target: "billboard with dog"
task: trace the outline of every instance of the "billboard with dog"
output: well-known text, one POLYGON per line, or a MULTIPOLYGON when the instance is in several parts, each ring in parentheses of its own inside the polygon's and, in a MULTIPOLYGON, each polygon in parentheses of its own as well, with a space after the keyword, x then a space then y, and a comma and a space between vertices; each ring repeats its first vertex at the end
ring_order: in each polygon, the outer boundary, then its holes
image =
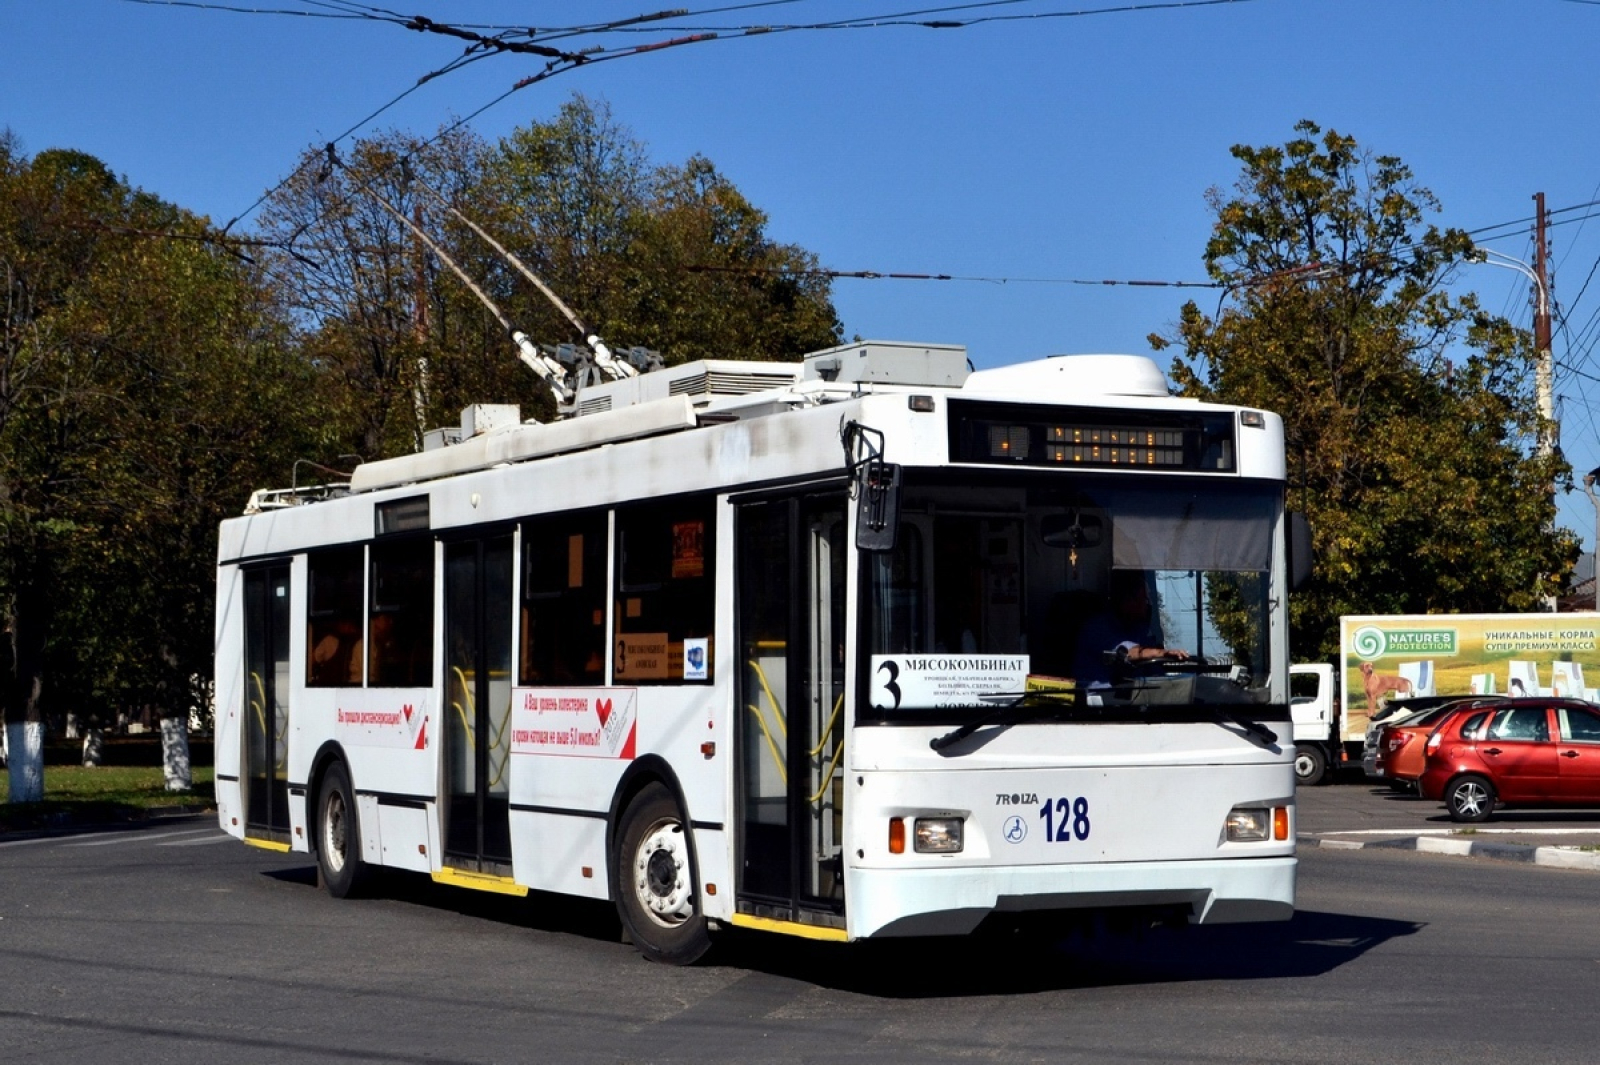
POLYGON ((1373 713, 1393 700, 1430 696, 1486 694, 1517 696, 1553 695, 1600 702, 1600 612, 1562 614, 1500 614, 1349 616, 1341 618, 1343 697, 1343 739, 1348 742, 1361 740, 1373 713))

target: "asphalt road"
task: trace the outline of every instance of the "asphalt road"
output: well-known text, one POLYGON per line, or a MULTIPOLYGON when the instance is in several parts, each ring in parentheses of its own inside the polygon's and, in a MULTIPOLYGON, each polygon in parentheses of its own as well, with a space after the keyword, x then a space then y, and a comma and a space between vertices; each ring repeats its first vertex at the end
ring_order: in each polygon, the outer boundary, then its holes
MULTIPOLYGON (((1298 917, 1285 924, 1045 941, 941 941, 837 947, 750 934, 721 941, 709 963, 686 970, 653 966, 618 941, 605 908, 544 898, 511 900, 395 876, 374 899, 335 901, 316 889, 309 862, 247 848, 223 836, 205 819, 0 844, 0 1060, 50 1063, 247 1062, 960 1062, 1521 1063, 1590 1063, 1600 1036, 1599 874, 1381 850, 1303 850, 1298 917)), ((1319 791, 1317 816, 1380 797, 1349 785, 1319 791)))
POLYGON ((1600 847, 1600 809, 1500 808, 1488 822, 1470 826, 1452 823, 1443 805, 1366 779, 1358 772, 1344 771, 1330 784, 1301 789, 1297 797, 1298 817, 1297 832, 1302 838, 1375 841, 1396 840, 1418 835, 1445 836, 1468 834, 1476 838, 1533 846, 1600 847))

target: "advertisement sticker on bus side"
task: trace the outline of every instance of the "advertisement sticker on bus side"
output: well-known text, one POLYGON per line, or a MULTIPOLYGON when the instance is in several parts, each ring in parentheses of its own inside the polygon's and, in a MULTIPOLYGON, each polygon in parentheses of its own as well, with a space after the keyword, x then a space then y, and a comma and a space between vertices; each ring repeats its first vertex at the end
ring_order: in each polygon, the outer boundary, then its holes
POLYGON ((629 760, 636 756, 637 688, 519 688, 513 688, 512 753, 629 760))

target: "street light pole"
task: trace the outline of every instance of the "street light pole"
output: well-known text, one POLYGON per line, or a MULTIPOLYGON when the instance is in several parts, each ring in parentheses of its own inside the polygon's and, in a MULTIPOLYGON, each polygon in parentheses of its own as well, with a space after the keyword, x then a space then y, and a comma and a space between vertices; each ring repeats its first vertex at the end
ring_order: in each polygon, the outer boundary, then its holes
MULTIPOLYGON (((1476 262, 1513 270, 1527 277, 1534 286, 1536 296, 1534 326, 1536 349, 1536 391, 1538 411, 1541 421, 1537 442, 1537 453, 1542 458, 1548 458, 1553 452, 1559 437, 1559 428, 1555 419, 1553 392, 1553 354, 1551 348, 1551 323, 1549 294, 1542 270, 1538 270, 1521 260, 1494 250, 1480 247, 1476 249, 1476 262)), ((1543 266, 1542 253, 1539 266, 1543 266)))
MULTIPOLYGON (((1544 216, 1543 193, 1535 197, 1538 207, 1537 268, 1506 254, 1486 248, 1477 247, 1475 262, 1514 270, 1526 276, 1534 286, 1536 297, 1534 325, 1536 352, 1535 380, 1537 405, 1540 422, 1536 443, 1536 453, 1542 460, 1553 456, 1559 437, 1559 427, 1555 418, 1553 390, 1553 354, 1551 349, 1550 300, 1545 275, 1543 220, 1544 216)), ((1585 485, 1592 501, 1596 499, 1591 485, 1598 469, 1585 477, 1585 485)), ((1600 516, 1597 517, 1596 559, 1600 571, 1600 516)), ((1555 612, 1558 608, 1555 596, 1545 596, 1547 611, 1555 612)), ((1596 609, 1600 611, 1600 592, 1598 592, 1596 609)), ((1597 588, 1600 588, 1600 573, 1597 573, 1597 588)), ((1597 514, 1600 514, 1600 502, 1596 502, 1597 514)), ((1554 494, 1555 486, 1551 484, 1549 491, 1554 494)))
POLYGON ((1600 499, 1597 495, 1594 487, 1600 474, 1600 466, 1584 476, 1582 480, 1585 491, 1596 511, 1593 547, 1591 554, 1592 566, 1592 580, 1594 599, 1594 609, 1600 612, 1600 499))

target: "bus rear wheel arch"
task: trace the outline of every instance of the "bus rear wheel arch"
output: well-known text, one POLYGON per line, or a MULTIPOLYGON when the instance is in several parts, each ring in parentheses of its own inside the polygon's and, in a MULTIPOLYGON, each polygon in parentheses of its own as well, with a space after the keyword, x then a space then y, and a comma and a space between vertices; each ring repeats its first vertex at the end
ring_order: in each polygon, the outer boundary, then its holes
POLYGON ((634 794, 623 809, 617 827, 612 860, 614 892, 619 916, 634 945, 647 959, 668 964, 688 965, 699 959, 710 946, 709 929, 700 903, 688 827, 672 792, 660 782, 650 782, 634 794))

